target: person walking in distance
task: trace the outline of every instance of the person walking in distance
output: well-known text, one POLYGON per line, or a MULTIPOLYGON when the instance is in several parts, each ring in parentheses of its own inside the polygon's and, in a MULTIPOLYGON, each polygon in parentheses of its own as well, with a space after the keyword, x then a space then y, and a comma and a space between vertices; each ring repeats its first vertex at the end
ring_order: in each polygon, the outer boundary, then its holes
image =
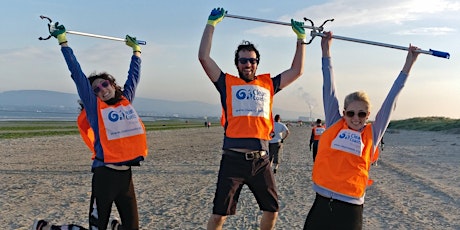
POLYGON ((312 129, 311 134, 309 146, 309 150, 312 151, 313 157, 313 161, 314 163, 317 153, 318 147, 318 143, 322 133, 324 132, 325 128, 325 127, 322 123, 321 119, 317 119, 315 123, 315 125, 312 129))
MULTIPOLYGON (((113 203, 115 203, 121 219, 121 223, 117 220, 112 220, 111 229, 139 229, 139 223, 138 210, 131 169, 132 166, 139 166, 148 153, 145 127, 131 103, 134 99, 136 88, 140 79, 141 57, 141 50, 135 37, 126 36, 126 45, 132 48, 132 54, 127 79, 122 89, 116 82, 113 76, 105 72, 92 74, 87 78, 83 72, 72 49, 68 45, 65 26, 56 23, 50 27, 50 34, 57 38, 72 78, 75 83, 82 105, 82 110, 78 120, 78 125, 84 141, 93 153, 91 170, 93 174, 92 179, 89 212, 89 229, 106 230, 108 225, 113 203)), ((84 227, 73 225, 53 225, 45 220, 36 220, 32 226, 31 230, 84 229, 84 227)))
POLYGON ((396 100, 408 78, 409 73, 419 54, 417 47, 410 45, 403 67, 393 84, 381 107, 376 114, 374 122, 368 124, 368 119, 371 112, 371 106, 368 94, 362 91, 353 92, 345 97, 342 114, 340 113, 331 62, 330 46, 332 42, 332 32, 325 32, 325 36, 321 39, 322 55, 323 87, 323 99, 326 123, 326 129, 323 133, 319 142, 318 151, 312 172, 313 190, 317 193, 314 202, 308 214, 303 229, 362 229, 365 192, 370 183, 369 176, 370 166, 379 143, 389 124, 391 112, 395 107, 396 100))
POLYGON ((235 52, 234 63, 238 71, 238 76, 223 72, 210 55, 213 34, 216 26, 224 18, 226 11, 222 8, 214 8, 209 16, 201 40, 198 57, 205 72, 220 94, 220 98, 223 111, 224 133, 223 148, 212 212, 207 224, 207 229, 221 229, 228 215, 235 215, 239 195, 245 183, 254 195, 260 208, 263 212, 260 224, 260 230, 273 229, 278 215, 279 205, 274 176, 271 170, 269 158, 267 154, 268 144, 273 127, 272 107, 273 103, 273 96, 302 75, 305 56, 305 49, 304 40, 306 36, 302 23, 291 20, 292 28, 297 35, 296 48, 291 67, 273 78, 268 74, 255 75, 261 59, 259 52, 251 42, 244 41, 240 44, 235 52))
POLYGON ((274 131, 272 135, 273 136, 271 140, 269 142, 269 152, 270 160, 273 170, 273 171, 276 175, 279 165, 283 149, 283 143, 285 139, 289 136, 289 130, 286 125, 281 122, 281 118, 279 114, 276 114, 274 118, 274 131))

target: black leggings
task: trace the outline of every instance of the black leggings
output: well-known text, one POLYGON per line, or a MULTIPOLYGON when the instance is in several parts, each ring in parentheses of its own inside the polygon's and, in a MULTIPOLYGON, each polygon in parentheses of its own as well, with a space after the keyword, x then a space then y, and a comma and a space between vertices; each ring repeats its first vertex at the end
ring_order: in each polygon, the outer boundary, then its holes
POLYGON ((356 205, 333 199, 324 197, 318 194, 316 194, 315 200, 309 212, 303 229, 313 230, 320 229, 331 229, 329 230, 337 229, 360 230, 362 229, 363 213, 363 205, 356 205))
POLYGON ((312 150, 313 156, 313 162, 315 162, 315 160, 317 153, 318 149, 318 145, 319 141, 317 140, 316 139, 313 143, 313 152, 312 150))
POLYGON ((113 202, 115 204, 120 216, 123 229, 139 229, 139 223, 137 203, 132 178, 132 174, 131 169, 127 170, 116 170, 106 167, 99 167, 94 169, 94 172, 92 180, 92 190, 89 214, 90 230, 93 226, 101 230, 105 230, 107 227, 113 202))

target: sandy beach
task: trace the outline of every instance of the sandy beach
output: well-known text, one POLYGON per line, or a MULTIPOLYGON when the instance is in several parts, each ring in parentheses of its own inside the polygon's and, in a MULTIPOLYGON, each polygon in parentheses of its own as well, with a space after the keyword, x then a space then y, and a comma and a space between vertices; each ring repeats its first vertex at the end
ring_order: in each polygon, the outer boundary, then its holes
MULTIPOLYGON (((460 134, 449 134, 441 132, 390 130, 385 135, 385 148, 377 165, 371 169, 371 177, 375 182, 367 191, 364 209, 364 229, 460 229, 460 134)), ((74 223, 87 226, 87 220, 91 180, 90 153, 78 135, 0 140, 0 226, 4 229, 27 229, 35 218, 44 218, 55 224, 74 223)), ((141 225, 141 229, 204 229, 211 211, 221 152, 223 129, 217 126, 209 128, 199 128, 175 130, 153 131, 148 133, 150 154, 142 165, 133 169, 141 225)), ((290 127, 291 135, 286 141, 281 164, 276 176, 281 208, 276 229, 302 229, 307 214, 314 199, 311 183, 312 155, 308 150, 310 128, 306 126, 298 127, 290 127)), ((244 187, 236 214, 228 218, 224 229, 257 229, 261 212, 248 188, 244 187)), ((112 216, 119 216, 114 207, 112 216)))

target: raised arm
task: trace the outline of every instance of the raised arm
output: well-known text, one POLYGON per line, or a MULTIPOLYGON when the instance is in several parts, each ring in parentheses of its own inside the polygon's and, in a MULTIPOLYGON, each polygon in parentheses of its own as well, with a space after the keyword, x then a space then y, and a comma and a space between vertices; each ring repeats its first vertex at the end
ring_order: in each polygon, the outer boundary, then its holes
POLYGON ((419 48, 410 44, 408 52, 405 63, 403 67, 402 72, 408 75, 419 54, 421 53, 417 52, 414 52, 419 49, 419 48))
POLYGON ((128 35, 126 35, 126 40, 125 44, 130 47, 132 48, 133 52, 128 73, 128 76, 123 88, 123 95, 131 102, 134 100, 136 88, 140 80, 141 70, 141 49, 137 40, 136 41, 136 37, 132 37, 128 35))
POLYGON ((282 89, 294 81, 302 75, 304 70, 305 50, 305 45, 304 41, 306 37, 305 31, 303 27, 303 22, 298 22, 291 19, 291 23, 293 31, 295 32, 297 36, 296 49, 291 68, 281 73, 281 77, 280 88, 282 89))
POLYGON ((324 32, 324 33, 326 36, 322 38, 321 43, 322 53, 322 57, 325 58, 329 58, 331 57, 330 48, 332 41, 332 32, 328 31, 329 32, 324 32))
POLYGON ((338 98, 337 98, 333 71, 331 63, 331 54, 330 49, 332 41, 332 32, 325 32, 326 37, 322 37, 321 43, 322 51, 322 61, 323 83, 323 102, 326 121, 326 126, 329 127, 340 119, 341 119, 341 116, 339 108, 338 98))
POLYGON ((212 11, 209 17, 208 16, 208 21, 202 36, 201 42, 200 44, 198 57, 201 64, 204 70, 209 78, 212 82, 216 82, 222 72, 220 68, 210 56, 211 47, 212 43, 212 39, 214 31, 216 24, 220 22, 224 17, 226 11, 222 8, 216 8, 212 10, 212 11))
POLYGON ((373 132, 374 148, 377 148, 378 144, 383 136, 387 128, 391 118, 391 115, 394 110, 396 106, 396 102, 399 94, 404 86, 407 79, 410 71, 417 58, 420 53, 415 51, 420 48, 410 45, 408 51, 404 65, 400 73, 393 84, 381 107, 376 115, 375 120, 372 124, 373 128, 373 132))

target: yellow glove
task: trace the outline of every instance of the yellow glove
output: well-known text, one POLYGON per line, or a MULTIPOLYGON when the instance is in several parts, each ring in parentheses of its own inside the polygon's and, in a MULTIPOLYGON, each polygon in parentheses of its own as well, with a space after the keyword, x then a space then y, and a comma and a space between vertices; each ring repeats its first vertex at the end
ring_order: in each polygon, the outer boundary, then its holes
POLYGON ((49 24, 49 29, 50 35, 58 39, 59 44, 61 44, 67 42, 66 35, 66 30, 63 24, 59 25, 59 22, 54 23, 56 24, 49 24))
POLYGON ((291 25, 292 29, 296 34, 298 39, 303 40, 307 39, 306 38, 305 29, 303 27, 304 23, 303 22, 299 22, 292 19, 291 20, 291 25))
POLYGON ((214 8, 211 12, 211 13, 208 18, 207 24, 211 25, 215 27, 217 23, 219 23, 224 17, 226 13, 226 11, 222 8, 214 8))
POLYGON ((129 46, 133 48, 133 52, 141 52, 141 49, 138 42, 137 41, 135 37, 132 37, 128 35, 127 34, 125 40, 127 41, 125 42, 127 46, 129 46))

